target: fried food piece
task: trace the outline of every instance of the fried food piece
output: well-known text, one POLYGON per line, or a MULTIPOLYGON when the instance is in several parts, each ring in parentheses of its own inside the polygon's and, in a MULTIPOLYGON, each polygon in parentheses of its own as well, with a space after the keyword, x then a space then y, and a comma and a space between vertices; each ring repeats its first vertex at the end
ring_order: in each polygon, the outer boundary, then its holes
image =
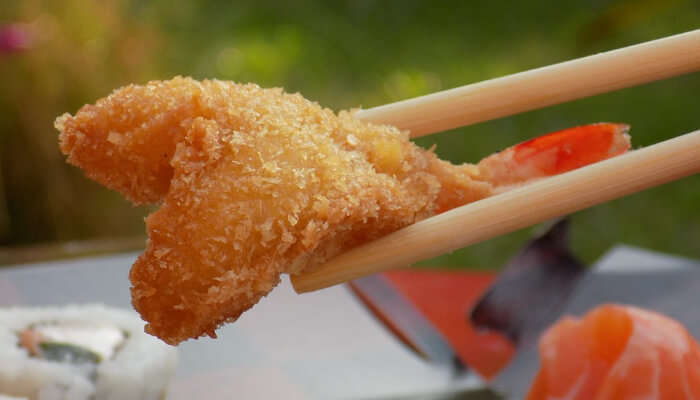
POLYGON ((595 124, 552 133, 513 147, 483 160, 479 165, 452 165, 410 142, 406 131, 359 121, 349 111, 336 114, 296 94, 221 81, 197 81, 187 78, 124 87, 93 105, 85 105, 75 116, 63 115, 56 120, 61 149, 71 163, 84 169, 89 177, 122 193, 135 204, 156 203, 161 207, 146 219, 149 240, 145 252, 138 258, 130 274, 133 304, 147 322, 146 331, 172 344, 207 334, 214 337, 217 326, 235 320, 277 285, 281 273, 295 274, 320 264, 343 251, 396 230, 441 211, 472 202, 527 181, 565 171, 624 152, 630 146, 625 124, 595 124))
POLYGON ((68 162, 84 169, 89 177, 120 192, 135 204, 158 203, 161 207, 146 219, 149 238, 145 252, 138 258, 131 271, 133 305, 148 323, 145 330, 171 344, 206 334, 215 338, 215 329, 223 323, 233 321, 276 286, 282 273, 293 274, 320 264, 340 252, 403 227, 441 211, 491 195, 494 186, 481 177, 475 165, 453 166, 409 141, 408 134, 390 126, 375 125, 354 119, 350 111, 336 114, 296 94, 288 94, 279 89, 263 89, 255 85, 177 78, 167 81, 123 87, 93 105, 86 105, 73 116, 66 114, 57 119, 61 149, 68 157, 68 162))

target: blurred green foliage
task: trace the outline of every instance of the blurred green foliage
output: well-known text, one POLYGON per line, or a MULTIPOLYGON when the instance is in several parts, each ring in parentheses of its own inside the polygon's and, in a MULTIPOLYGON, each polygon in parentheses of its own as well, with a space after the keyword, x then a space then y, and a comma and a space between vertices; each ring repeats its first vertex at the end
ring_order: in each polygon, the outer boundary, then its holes
MULTIPOLYGON (((263 86, 282 86, 336 110, 358 106, 369 107, 699 28, 700 2, 693 0, 486 2, 468 1, 374 1, 364 0, 329 2, 310 0, 291 2, 260 0, 182 2, 123 0, 83 1, 23 0, 0 6, 0 23, 24 22, 32 34, 33 45, 28 51, 0 56, 0 245, 9 246, 76 239, 120 237, 143 234, 142 218, 149 209, 134 208, 117 195, 84 178, 81 172, 66 165, 58 149, 52 120, 125 84, 182 75, 256 82, 263 86)), ((455 162, 473 161, 507 146, 545 132, 596 121, 617 121, 631 123, 634 146, 645 146, 700 127, 700 73, 689 75, 447 132, 418 140, 425 147, 436 143, 438 155, 455 162)), ((575 214, 573 238, 576 251, 587 261, 592 261, 611 245, 620 242, 700 258, 700 176, 696 176, 575 214)), ((499 265, 525 241, 531 231, 525 230, 432 260, 428 264, 489 267, 499 265)))

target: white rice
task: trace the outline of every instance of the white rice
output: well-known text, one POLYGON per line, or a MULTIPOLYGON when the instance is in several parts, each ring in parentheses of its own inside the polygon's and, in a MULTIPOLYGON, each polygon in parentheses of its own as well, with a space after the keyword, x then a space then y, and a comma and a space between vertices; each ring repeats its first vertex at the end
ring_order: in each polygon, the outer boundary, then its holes
POLYGON ((13 396, 35 400, 147 400, 163 398, 168 383, 176 365, 176 349, 142 332, 144 322, 133 312, 96 305, 37 308, 0 308, 0 395, 13 396), (33 324, 48 321, 85 322, 110 324, 129 334, 116 354, 110 359, 100 361, 92 380, 80 366, 47 360, 31 356, 27 350, 19 345, 18 334, 33 324))

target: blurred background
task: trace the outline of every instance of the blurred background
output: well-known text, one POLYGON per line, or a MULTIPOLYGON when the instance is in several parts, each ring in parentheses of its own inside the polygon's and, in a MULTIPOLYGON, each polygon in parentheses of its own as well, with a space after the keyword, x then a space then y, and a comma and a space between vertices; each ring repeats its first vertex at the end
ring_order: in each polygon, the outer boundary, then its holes
MULTIPOLYGON (((24 0, 5 2, 0 7, 0 264, 77 251, 143 247, 143 218, 150 209, 133 207, 120 196, 84 178, 81 171, 67 165, 58 149, 53 121, 57 116, 103 97, 122 85, 187 74, 199 79, 215 78, 285 87, 335 110, 361 106, 365 108, 700 28, 700 0, 581 1, 567 0, 534 2, 420 1, 410 0, 381 2, 365 0, 329 2, 314 0, 287 2, 256 0, 183 2, 127 0, 76 1, 24 0)), ((493 152, 542 133, 591 122, 610 121, 631 123, 634 146, 641 147, 700 128, 700 72, 689 75, 419 139, 420 146, 437 145, 437 154, 454 162, 475 161, 493 152)), ((575 214, 572 241, 577 254, 590 263, 615 243, 624 243, 700 259, 700 176, 695 176, 575 214)), ((425 262, 429 265, 483 268, 499 267, 533 233, 531 228, 425 262)))

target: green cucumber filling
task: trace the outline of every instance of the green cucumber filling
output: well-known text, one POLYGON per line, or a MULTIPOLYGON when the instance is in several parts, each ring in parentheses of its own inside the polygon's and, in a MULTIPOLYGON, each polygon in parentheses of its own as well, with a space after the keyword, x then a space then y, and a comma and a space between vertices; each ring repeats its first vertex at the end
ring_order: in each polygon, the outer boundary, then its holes
POLYGON ((40 344, 40 357, 47 360, 63 363, 78 364, 86 364, 90 363, 97 364, 103 360, 100 355, 88 349, 67 343, 61 343, 45 342, 40 344))
POLYGON ((123 345, 129 334, 116 326, 83 321, 46 321, 33 324, 19 334, 20 346, 26 348, 30 355, 51 361, 74 364, 98 364, 104 360, 112 359, 123 345))

